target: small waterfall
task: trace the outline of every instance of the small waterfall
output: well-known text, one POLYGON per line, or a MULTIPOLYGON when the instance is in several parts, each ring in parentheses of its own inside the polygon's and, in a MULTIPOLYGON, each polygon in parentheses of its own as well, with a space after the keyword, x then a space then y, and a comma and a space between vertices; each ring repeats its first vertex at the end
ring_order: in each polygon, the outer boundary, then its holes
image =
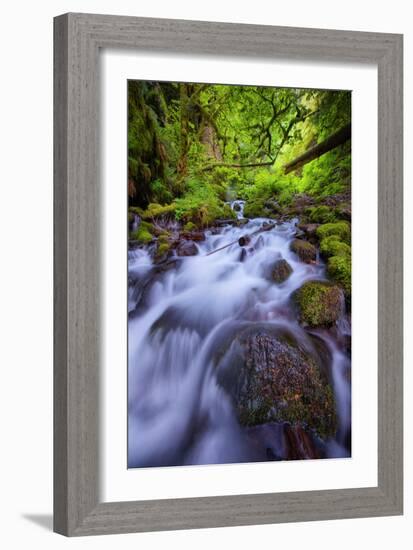
MULTIPOLYGON (((174 268, 162 271, 156 270, 148 252, 142 249, 130 250, 128 261, 129 291, 128 356, 128 426, 129 436, 128 467, 241 462, 272 459, 283 455, 280 428, 274 423, 248 429, 240 427, 229 397, 218 383, 211 357, 217 350, 222 333, 236 322, 275 322, 283 324, 301 339, 309 336, 298 323, 290 301, 291 294, 307 280, 325 279, 324 263, 305 264, 289 249, 296 232, 297 219, 277 225, 270 231, 255 233, 266 219, 254 219, 240 227, 228 225, 217 231, 207 231, 205 241, 197 242, 198 252, 196 256, 181 258, 174 268), (267 276, 274 259, 285 258, 294 270, 283 284, 275 285, 267 276), (251 242, 245 247, 240 247, 237 242, 240 236, 251 235, 251 242), (255 442, 265 440, 266 456, 255 442), (209 253, 230 243, 236 243, 213 254, 209 253)), ((335 328, 336 336, 330 331, 315 331, 325 342, 331 353, 331 374, 339 421, 337 437, 322 449, 325 457, 349 456, 350 410, 350 359, 339 344, 349 331, 348 321, 344 315, 335 328)), ((243 218, 244 201, 238 200, 230 204, 239 219, 243 218)))
POLYGON ((231 209, 236 213, 237 217, 237 219, 244 219, 244 211, 245 201, 243 200, 235 200, 231 202, 230 203, 231 209))

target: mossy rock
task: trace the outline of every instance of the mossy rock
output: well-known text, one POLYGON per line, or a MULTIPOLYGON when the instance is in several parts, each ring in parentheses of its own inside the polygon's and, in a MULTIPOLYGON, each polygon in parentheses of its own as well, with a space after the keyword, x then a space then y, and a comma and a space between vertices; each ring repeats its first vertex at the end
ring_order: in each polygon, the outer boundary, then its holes
POLYGON ((321 240, 320 247, 320 251, 324 257, 328 258, 334 256, 351 256, 351 250, 350 246, 346 243, 341 241, 336 235, 332 235, 321 240))
POLYGON ((195 231, 197 228, 196 224, 190 221, 186 223, 183 228, 185 230, 183 231, 190 232, 195 231))
POLYGON ((287 422, 294 426, 300 426, 306 429, 315 431, 319 437, 325 439, 335 434, 337 427, 334 395, 325 372, 321 357, 316 352, 310 353, 305 345, 297 340, 293 334, 287 330, 268 323, 252 324, 243 328, 231 338, 231 343, 219 360, 217 366, 217 381, 228 393, 232 399, 241 425, 246 426, 254 426, 271 422, 287 422))
POLYGON ((335 212, 329 207, 325 205, 316 206, 310 207, 305 210, 305 214, 308 218, 310 222, 324 224, 334 222, 337 220, 335 212))
POLYGON ((300 287, 293 295, 293 299, 298 309, 299 319, 300 323, 306 326, 315 327, 328 327, 333 325, 339 318, 342 312, 344 298, 342 289, 338 286, 328 282, 318 281, 309 281, 300 287))
POLYGON ((293 270, 290 264, 284 259, 280 259, 275 262, 272 268, 271 276, 272 274, 272 279, 275 283, 280 284, 287 280, 290 276, 292 274, 293 270))
POLYGON ((173 217, 175 213, 176 206, 174 203, 166 205, 161 205, 156 203, 152 203, 148 205, 146 210, 142 212, 141 216, 143 220, 148 220, 156 218, 165 217, 173 217))
POLYGON ((172 247, 172 242, 171 242, 169 234, 165 233, 158 237, 157 246, 155 256, 155 261, 159 262, 166 259, 172 247))
POLYGON ((153 226, 150 222, 141 221, 139 226, 134 232, 130 233, 130 239, 138 242, 142 244, 149 244, 153 239, 153 226))
POLYGON ((346 299, 348 300, 351 294, 351 257, 348 255, 335 255, 329 258, 327 266, 327 272, 330 277, 336 282, 342 286, 346 295, 346 299))
POLYGON ((351 239, 351 228, 349 223, 343 220, 333 223, 329 223, 321 225, 317 228, 317 235, 320 240, 333 235, 338 237, 342 241, 350 245, 351 239))
POLYGON ((317 253, 316 249, 312 244, 307 241, 300 239, 294 239, 290 245, 290 250, 297 254, 297 255, 302 261, 306 263, 310 263, 316 260, 317 253))
POLYGON ((198 253, 198 249, 196 245, 193 241, 187 240, 183 240, 178 244, 177 251, 178 256, 182 256, 184 257, 197 255, 198 253))
POLYGON ((344 202, 339 204, 338 204, 336 208, 335 209, 336 216, 340 219, 345 219, 343 220, 351 221, 352 212, 351 211, 351 206, 348 202, 344 202))

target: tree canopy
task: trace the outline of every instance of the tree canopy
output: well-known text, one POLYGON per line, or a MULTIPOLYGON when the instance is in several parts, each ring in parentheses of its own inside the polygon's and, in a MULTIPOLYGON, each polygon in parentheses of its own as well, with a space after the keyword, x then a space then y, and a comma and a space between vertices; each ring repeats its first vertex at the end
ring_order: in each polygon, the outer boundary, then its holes
POLYGON ((166 208, 175 218, 199 224, 207 224, 225 214, 225 202, 232 197, 246 198, 255 207, 257 216, 261 205, 270 199, 276 199, 280 205, 289 205, 295 196, 304 193, 318 198, 350 190, 351 156, 351 92, 342 91, 185 83, 128 81, 128 190, 130 206, 146 209, 166 208), (302 158, 308 150, 313 150, 309 157, 295 167, 293 159, 302 158), (341 141, 331 140, 335 134, 341 135, 341 141))

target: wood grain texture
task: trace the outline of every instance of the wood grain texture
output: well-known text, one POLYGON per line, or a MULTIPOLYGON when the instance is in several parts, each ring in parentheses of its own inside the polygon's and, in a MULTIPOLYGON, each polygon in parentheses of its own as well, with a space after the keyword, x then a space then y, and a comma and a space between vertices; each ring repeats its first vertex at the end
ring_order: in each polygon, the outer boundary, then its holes
POLYGON ((402 39, 401 35, 313 29, 306 29, 80 14, 66 14, 55 19, 54 156, 54 224, 55 278, 54 319, 54 530, 66 536, 256 524, 401 514, 403 501, 402 462, 402 79, 402 39), (214 55, 369 63, 377 63, 379 79, 379 212, 378 273, 379 277, 378 454, 379 487, 338 490, 146 501, 102 503, 99 497, 99 435, 100 311, 99 164, 98 160, 99 142, 99 48, 136 48, 147 51, 192 53, 198 55, 214 55))

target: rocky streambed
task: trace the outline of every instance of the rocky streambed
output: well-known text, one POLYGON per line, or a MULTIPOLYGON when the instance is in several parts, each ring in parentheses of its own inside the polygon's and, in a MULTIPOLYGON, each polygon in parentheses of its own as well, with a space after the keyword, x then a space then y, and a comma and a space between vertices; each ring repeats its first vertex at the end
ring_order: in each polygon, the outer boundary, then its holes
POLYGON ((129 291, 128 302, 128 463, 129 467, 221 463, 314 458, 347 457, 351 455, 350 324, 350 288, 348 278, 350 227, 346 220, 319 224, 294 218, 285 221, 263 218, 244 219, 244 201, 235 201, 232 205, 238 219, 229 223, 225 220, 205 231, 183 230, 176 224, 169 224, 166 230, 160 226, 157 240, 143 245, 131 244, 128 262, 129 291))

